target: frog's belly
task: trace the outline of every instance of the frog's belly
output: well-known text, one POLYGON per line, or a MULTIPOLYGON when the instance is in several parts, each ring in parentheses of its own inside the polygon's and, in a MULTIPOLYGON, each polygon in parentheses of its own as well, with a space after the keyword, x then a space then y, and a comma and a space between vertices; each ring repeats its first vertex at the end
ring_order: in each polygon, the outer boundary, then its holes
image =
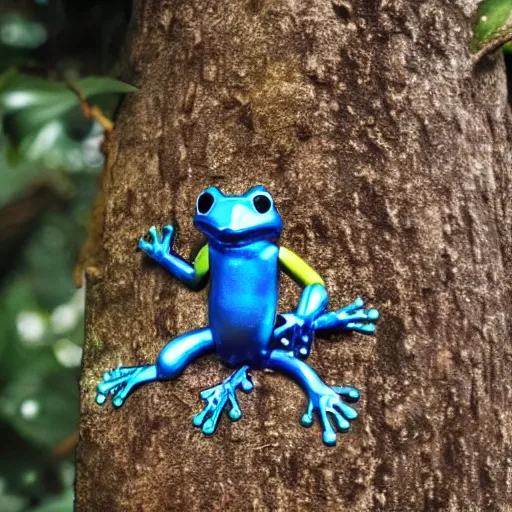
POLYGON ((264 246, 251 251, 239 249, 223 253, 218 263, 210 248, 210 269, 211 275, 209 305, 209 321, 219 358, 229 365, 250 364, 254 366, 260 365, 268 351, 275 321, 278 284, 278 248, 271 244, 263 242, 264 246))

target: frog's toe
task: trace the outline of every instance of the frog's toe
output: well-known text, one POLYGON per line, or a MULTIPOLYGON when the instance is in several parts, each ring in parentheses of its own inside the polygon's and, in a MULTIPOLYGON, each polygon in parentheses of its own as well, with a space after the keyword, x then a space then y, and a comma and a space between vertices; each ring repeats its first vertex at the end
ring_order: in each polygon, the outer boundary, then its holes
POLYGON ((307 427, 311 427, 313 423, 313 415, 306 412, 301 418, 300 422, 302 426, 307 427))
POLYGON ((193 425, 197 427, 201 427, 205 421, 207 416, 209 412, 209 410, 207 406, 205 406, 205 407, 200 413, 196 414, 193 418, 193 425))
POLYGON ((332 422, 333 422, 339 432, 345 432, 350 428, 350 424, 343 413, 339 411, 335 404, 330 404, 328 399, 324 404, 320 405, 319 414, 320 421, 323 431, 323 442, 327 445, 332 446, 336 444, 336 431, 332 422))
POLYGON ((376 328, 375 324, 371 323, 352 322, 348 322, 346 326, 347 329, 361 334, 365 334, 370 335, 374 334, 376 328))
POLYGON ((322 438, 325 445, 332 446, 336 445, 336 434, 333 429, 329 424, 329 428, 324 429, 322 438))
POLYGON ((358 418, 359 416, 358 412, 355 409, 344 403, 340 402, 338 406, 338 407, 343 415, 349 420, 354 420, 358 418))
POLYGON ((113 405, 116 407, 120 407, 122 406, 124 402, 123 398, 119 396, 115 396, 112 400, 113 405))
POLYGON ((335 386, 332 386, 332 389, 338 394, 345 400, 350 403, 356 403, 360 398, 360 393, 356 388, 348 386, 339 387, 335 386))
POLYGON ((336 444, 336 433, 329 419, 325 410, 320 410, 319 416, 320 418, 320 422, 322 427, 323 433, 322 435, 323 441, 326 445, 332 446, 336 444))
POLYGON ((356 410, 342 401, 338 396, 337 398, 332 400, 331 409, 329 412, 338 413, 342 413, 343 417, 350 421, 354 420, 358 418, 358 414, 356 410))
POLYGON ((249 393, 250 392, 254 389, 254 385, 249 375, 246 374, 246 375, 242 380, 240 385, 242 389, 245 393, 249 393))
POLYGON ((301 418, 300 423, 305 427, 311 427, 313 423, 313 417, 314 405, 312 400, 309 400, 307 410, 303 415, 301 418))
POLYGON ((199 393, 200 398, 204 400, 206 400, 213 396, 216 392, 216 387, 212 387, 204 390, 199 393))
POLYGON ((160 240, 160 238, 157 230, 155 226, 153 226, 149 228, 148 233, 152 239, 154 243, 158 243, 160 240))
POLYGON ((116 391, 113 399, 112 400, 113 405, 117 407, 121 407, 124 403, 128 395, 131 391, 133 387, 134 384, 130 384, 129 381, 125 386, 119 387, 116 391))
POLYGON ((367 313, 368 320, 372 321, 376 321, 379 319, 380 315, 377 309, 371 308, 373 309, 369 309, 367 313))
POLYGON ((97 387, 97 391, 102 394, 107 395, 110 393, 115 393, 124 383, 129 377, 117 377, 119 378, 112 379, 105 381, 100 382, 97 387))
POLYGON ((147 242, 142 238, 140 240, 139 238, 138 248, 142 250, 147 253, 151 253, 153 247, 152 244, 151 244, 147 242))
POLYGON ((206 420, 201 429, 204 435, 209 436, 213 435, 215 432, 217 427, 217 423, 211 418, 207 419, 209 420, 206 420))
POLYGON ((210 436, 214 434, 217 428, 223 408, 224 407, 216 407, 212 412, 211 416, 203 423, 202 427, 202 431, 204 435, 210 436))
POLYGON ((113 379, 117 379, 122 376, 122 374, 120 370, 120 368, 117 368, 112 370, 104 372, 103 377, 103 381, 107 382, 113 380, 113 379))
POLYGON ((358 310, 364 308, 364 301, 362 297, 357 297, 353 302, 339 310, 338 312, 341 313, 349 314, 353 313, 358 310))
POLYGON ((350 427, 350 422, 345 419, 344 414, 341 413, 334 409, 330 412, 336 423, 338 430, 343 432, 347 431, 350 427))
POLYGON ((228 413, 228 417, 233 421, 237 421, 242 417, 242 413, 240 408, 237 402, 235 401, 231 401, 231 408, 228 413))
POLYGON ((216 429, 222 412, 227 402, 227 396, 222 387, 216 386, 200 393, 201 398, 206 401, 206 404, 201 412, 194 416, 193 421, 194 426, 199 427, 205 435, 212 435, 216 429))
POLYGON ((97 393, 96 398, 95 400, 98 405, 102 405, 106 402, 107 396, 101 393, 97 393))

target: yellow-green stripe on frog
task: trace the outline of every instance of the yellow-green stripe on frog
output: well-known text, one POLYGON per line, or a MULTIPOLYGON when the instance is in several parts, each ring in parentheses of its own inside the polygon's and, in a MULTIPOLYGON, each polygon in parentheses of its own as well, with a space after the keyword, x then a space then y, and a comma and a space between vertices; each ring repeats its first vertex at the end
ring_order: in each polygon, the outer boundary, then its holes
POLYGON ((318 273, 300 257, 289 249, 281 246, 279 249, 279 262, 295 281, 299 284, 304 287, 315 284, 319 284, 325 286, 324 282, 318 273))

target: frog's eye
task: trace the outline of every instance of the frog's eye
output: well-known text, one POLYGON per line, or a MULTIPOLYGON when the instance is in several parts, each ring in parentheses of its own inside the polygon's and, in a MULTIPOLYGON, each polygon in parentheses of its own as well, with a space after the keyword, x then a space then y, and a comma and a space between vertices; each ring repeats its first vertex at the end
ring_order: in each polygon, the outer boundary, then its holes
POLYGON ((214 198, 213 195, 208 192, 204 192, 198 197, 197 202, 197 211, 202 214, 206 214, 211 208, 212 207, 214 202, 214 198))
POLYGON ((268 196, 264 195, 258 195, 253 198, 253 203, 257 211, 262 214, 268 212, 270 209, 272 205, 271 201, 268 196))

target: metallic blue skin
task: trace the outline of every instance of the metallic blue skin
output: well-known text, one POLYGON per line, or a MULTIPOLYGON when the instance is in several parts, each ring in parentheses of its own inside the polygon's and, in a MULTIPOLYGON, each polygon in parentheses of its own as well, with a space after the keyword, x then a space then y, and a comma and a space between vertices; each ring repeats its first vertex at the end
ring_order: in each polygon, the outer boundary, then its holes
POLYGON ((206 401, 206 405, 202 411, 194 417, 193 424, 198 427, 202 427, 202 431, 207 435, 212 435, 215 431, 222 413, 229 400, 230 409, 227 416, 233 421, 240 419, 242 415, 236 396, 236 389, 241 388, 244 392, 249 393, 254 387, 249 375, 248 376, 249 366, 245 365, 240 368, 220 384, 211 388, 205 390, 200 393, 200 398, 206 401))
POLYGON ((210 241, 210 288, 208 317, 219 357, 224 363, 230 366, 249 364, 254 368, 262 368, 269 354, 276 315, 278 286, 278 247, 265 240, 258 240, 248 245, 232 247, 218 245, 210 241))
MULTIPOLYGON (((359 392, 353 387, 331 387, 324 383, 312 368, 304 362, 310 354, 315 333, 319 331, 353 331, 365 334, 373 334, 379 314, 375 309, 366 310, 362 298, 337 311, 326 311, 328 299, 325 287, 317 281, 305 286, 296 311, 277 315, 278 283, 280 266, 279 247, 275 244, 282 230, 282 222, 269 192, 261 185, 240 196, 227 196, 215 187, 208 188, 198 197, 194 222, 196 228, 207 236, 210 285, 209 294, 209 326, 180 336, 166 345, 153 365, 115 369, 106 373, 97 388, 96 402, 102 405, 111 394, 114 406, 121 406, 133 388, 147 382, 174 379, 197 357, 215 352, 224 364, 238 369, 220 384, 204 391, 199 395, 205 402, 204 409, 194 417, 193 423, 207 435, 214 434, 226 405, 230 420, 239 420, 242 414, 236 396, 236 390, 250 392, 253 388, 248 371, 258 369, 270 369, 288 376, 302 388, 308 397, 308 407, 300 422, 305 426, 310 426, 316 413, 320 421, 325 445, 335 445, 337 431, 346 431, 358 414, 349 404, 359 400, 359 392)), ((152 241, 140 240, 139 247, 188 286, 195 289, 206 284, 199 266, 192 265, 171 252, 174 230, 172 226, 164 226, 161 237, 153 226, 149 231, 152 241)))

